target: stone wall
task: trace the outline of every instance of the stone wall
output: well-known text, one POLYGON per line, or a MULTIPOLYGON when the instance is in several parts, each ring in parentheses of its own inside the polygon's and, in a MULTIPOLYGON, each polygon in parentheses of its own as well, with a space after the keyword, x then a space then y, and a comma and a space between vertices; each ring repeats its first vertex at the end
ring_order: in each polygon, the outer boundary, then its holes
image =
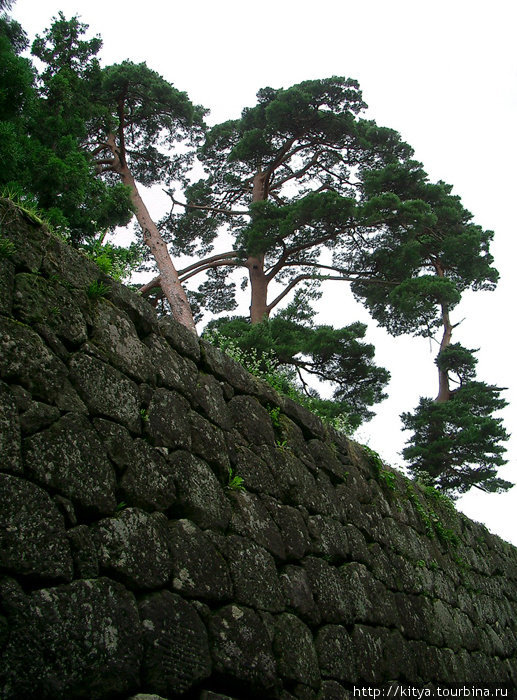
POLYGON ((323 426, 316 417, 278 394, 170 319, 160 320, 143 298, 103 276, 97 267, 4 202, 0 209, 0 594, 1 698, 125 698, 144 692, 166 698, 291 698, 331 700, 353 696, 354 683, 395 681, 415 683, 496 682, 517 686, 517 550, 453 510, 442 500, 381 465, 373 455, 323 426), (246 490, 237 489, 232 476, 241 477, 246 490))

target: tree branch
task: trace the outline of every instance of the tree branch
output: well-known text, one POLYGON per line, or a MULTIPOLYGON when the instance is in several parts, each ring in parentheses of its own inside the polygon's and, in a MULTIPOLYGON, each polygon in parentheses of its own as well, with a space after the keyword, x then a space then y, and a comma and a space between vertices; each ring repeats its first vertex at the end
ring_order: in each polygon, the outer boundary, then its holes
POLYGON ((180 282, 184 282, 201 272, 206 270, 211 269, 222 266, 242 266, 242 263, 236 260, 222 260, 217 262, 213 262, 197 268, 188 274, 184 275, 179 271, 180 278, 180 282))
POLYGON ((206 265, 217 261, 228 260, 239 257, 239 253, 235 251, 231 251, 224 253, 215 255, 196 262, 183 269, 178 271, 178 275, 183 275, 192 271, 201 266, 206 266, 206 265))
POLYGON ((162 190, 171 198, 174 207, 175 204, 183 207, 186 209, 191 209, 209 211, 222 214, 235 216, 238 215, 249 215, 249 211, 234 211, 211 206, 197 205, 180 202, 179 200, 176 200, 171 192, 167 190, 162 190))

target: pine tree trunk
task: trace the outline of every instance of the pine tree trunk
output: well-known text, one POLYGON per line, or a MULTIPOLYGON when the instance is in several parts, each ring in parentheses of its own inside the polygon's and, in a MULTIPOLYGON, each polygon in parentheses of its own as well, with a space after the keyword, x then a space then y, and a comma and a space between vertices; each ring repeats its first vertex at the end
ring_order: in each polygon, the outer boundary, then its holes
POLYGON ((190 306, 186 294, 170 256, 165 242, 150 215, 148 210, 140 196, 134 179, 127 166, 121 166, 118 171, 123 183, 129 186, 137 220, 143 230, 143 240, 150 250, 156 262, 160 275, 160 285, 169 303, 173 318, 184 325, 196 334, 196 329, 190 306))
MULTIPOLYGON (((448 305, 442 303, 441 307, 443 328, 443 333, 438 356, 450 345, 452 336, 453 327, 450 320, 448 305)), ((450 397, 450 388, 448 372, 438 368, 439 380, 439 390, 435 402, 439 403, 448 401, 450 397)), ((444 275, 443 270, 438 267, 438 273, 442 278, 444 275)))
MULTIPOLYGON (((249 256, 246 262, 249 274, 251 289, 250 319, 252 324, 259 323, 268 318, 269 312, 267 305, 267 301, 268 281, 264 271, 264 255, 249 256)), ((259 170, 255 175, 253 182, 252 198, 252 202, 263 201, 267 198, 265 179, 265 174, 259 170)))

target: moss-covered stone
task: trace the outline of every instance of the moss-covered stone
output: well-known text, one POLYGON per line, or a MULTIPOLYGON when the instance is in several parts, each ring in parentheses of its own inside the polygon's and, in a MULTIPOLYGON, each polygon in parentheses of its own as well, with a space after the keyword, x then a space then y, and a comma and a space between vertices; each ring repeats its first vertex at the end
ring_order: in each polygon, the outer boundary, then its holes
POLYGON ((32 325, 46 326, 60 338, 74 345, 79 345, 87 340, 87 328, 85 319, 75 299, 75 294, 55 280, 50 281, 38 275, 23 273, 16 275, 13 309, 18 318, 25 323, 32 325))
POLYGON ((65 366, 58 357, 48 349, 38 334, 25 325, 12 319, 0 317, 0 379, 20 384, 32 393, 35 398, 42 399, 50 402, 54 401, 62 389, 67 373, 65 366))
POLYGON ((188 420, 190 405, 181 395, 176 392, 161 388, 154 391, 150 404, 144 416, 144 430, 153 444, 171 449, 183 448, 188 449, 191 443, 190 426, 188 420))
POLYGON ((231 508, 220 484, 207 464, 201 460, 184 451, 179 451, 170 457, 170 464, 173 470, 175 480, 177 499, 175 506, 175 511, 179 516, 191 519, 201 527, 224 531, 227 527, 231 516, 231 508))
POLYGON ((266 695, 273 692, 279 686, 271 640, 267 630, 259 615, 252 609, 237 605, 228 605, 216 612, 209 620, 209 632, 211 652, 216 673, 221 674, 257 694, 260 690, 266 695))
POLYGON ((21 440, 20 426, 19 422, 16 402, 14 397, 6 384, 0 381, 0 470, 16 473, 20 473, 22 471, 20 446, 21 440))
POLYGON ((80 415, 67 414, 48 429, 26 439, 23 444, 26 473, 40 484, 48 487, 69 498, 86 511, 101 515, 113 512, 116 506, 115 491, 116 480, 114 470, 96 433, 87 419, 80 415))
POLYGON ((196 525, 188 520, 182 519, 169 522, 169 543, 172 559, 172 585, 177 592, 187 597, 210 601, 229 601, 233 595, 233 587, 227 563, 219 551, 208 536, 196 525))
POLYGON ((40 698, 47 700, 70 698, 89 698, 99 700, 117 694, 135 690, 138 686, 141 651, 141 635, 140 622, 134 597, 121 586, 108 579, 74 581, 67 585, 36 591, 24 599, 19 616, 13 619, 8 643, 4 651, 4 671, 2 679, 2 697, 10 699, 21 698, 40 698))
POLYGON ((100 570, 114 578, 119 580, 132 589, 155 589, 164 585, 169 579, 172 567, 168 545, 167 524, 166 518, 162 514, 150 515, 136 508, 123 508, 116 516, 99 521, 92 529, 97 551, 100 570))
POLYGON ((264 407, 254 398, 247 396, 236 396, 228 404, 232 419, 232 426, 236 428, 244 437, 246 441, 252 445, 275 445, 275 435, 270 416, 264 407))
MULTIPOLYGON (((14 289, 15 266, 8 258, 0 256, 0 313, 7 316, 11 315, 14 289)), ((0 237, 2 235, 0 231, 0 237)))
POLYGON ((349 683, 357 681, 357 656, 352 637, 343 626, 331 624, 320 628, 315 640, 315 647, 317 652, 321 674, 323 678, 349 683))
POLYGON ((176 499, 176 495, 173 472, 169 464, 159 451, 140 439, 136 439, 133 444, 131 461, 120 480, 120 498, 129 505, 139 507, 149 511, 166 511, 173 505, 176 499))
POLYGON ((295 616, 291 614, 285 613, 275 617, 275 631, 273 647, 279 674, 285 681, 303 684, 318 690, 321 682, 317 656, 311 632, 309 628, 295 616))
POLYGON ((209 649, 207 631, 195 609, 176 594, 164 590, 147 596, 139 602, 139 612, 142 623, 142 638, 144 650, 142 669, 143 686, 150 691, 166 697, 182 695, 211 675, 212 664, 209 649))
POLYGON ((110 364, 137 381, 154 383, 155 373, 148 348, 140 339, 133 324, 125 312, 117 308, 106 299, 101 298, 97 303, 93 317, 93 327, 90 339, 109 359, 110 364))
POLYGON ((193 361, 188 358, 183 357, 167 343, 165 339, 157 334, 152 334, 145 339, 145 344, 148 349, 148 354, 157 375, 159 385, 169 389, 177 390, 187 397, 194 395, 198 374, 197 367, 193 361))
POLYGON ((246 604, 258 609, 273 612, 281 612, 285 610, 285 601, 273 558, 266 550, 245 538, 231 535, 218 542, 228 563, 234 589, 234 600, 239 603, 246 604))
POLYGON ((236 534, 247 537, 266 549, 277 558, 285 560, 286 552, 279 528, 258 496, 244 491, 237 491, 229 494, 232 507, 232 515, 230 529, 236 534))
POLYGON ((10 573, 41 580, 51 579, 69 581, 72 577, 72 560, 69 543, 66 537, 63 519, 50 497, 43 489, 24 479, 8 474, 0 474, 0 502, 2 506, 0 513, 0 567, 10 573))
POLYGON ((139 405, 139 396, 137 387, 134 382, 123 375, 117 370, 96 358, 83 353, 76 353, 69 362, 71 379, 92 415, 109 418, 119 422, 133 432, 139 433, 141 421, 139 405))

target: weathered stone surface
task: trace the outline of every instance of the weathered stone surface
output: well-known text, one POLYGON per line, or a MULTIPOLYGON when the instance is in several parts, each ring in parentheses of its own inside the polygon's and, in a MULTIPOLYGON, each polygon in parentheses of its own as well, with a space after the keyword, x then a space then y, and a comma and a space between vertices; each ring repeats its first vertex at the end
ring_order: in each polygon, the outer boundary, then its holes
POLYGON ((20 427, 16 403, 14 398, 6 384, 0 381, 0 470, 19 474, 22 470, 21 459, 21 451, 20 447, 21 439, 20 427))
POLYGON ((181 448, 189 448, 191 439, 188 418, 190 407, 188 403, 181 395, 176 392, 161 388, 153 393, 145 421, 145 430, 150 439, 155 446, 162 446, 170 449, 181 448))
POLYGON ((223 431, 192 410, 189 417, 191 429, 191 451, 217 468, 217 470, 221 478, 228 476, 228 472, 230 465, 230 461, 223 431))
POLYGON ((73 698, 100 700, 114 694, 127 693, 137 688, 141 653, 140 622, 134 597, 121 586, 107 579, 75 581, 70 584, 36 591, 25 599, 19 616, 13 619, 13 625, 7 646, 4 651, 4 666, 2 697, 11 700, 22 698, 41 698, 45 700, 62 700, 73 698))
POLYGON ((154 372, 148 349, 140 340, 132 323, 126 313, 117 308, 106 299, 101 298, 96 305, 93 317, 93 330, 91 336, 91 342, 100 348, 103 353, 109 358, 109 362, 122 372, 139 381, 149 381, 153 384, 154 372))
POLYGON ((92 422, 106 450, 109 457, 116 467, 119 473, 123 473, 127 467, 131 465, 135 457, 134 444, 131 436, 127 429, 116 423, 100 418, 95 418, 92 422))
POLYGON ((231 599, 233 594, 233 587, 226 561, 207 535, 191 521, 183 519, 169 523, 169 543, 172 560, 172 584, 175 590, 187 597, 194 597, 211 601, 227 601, 231 599))
POLYGON ((154 693, 168 697, 185 693, 204 679, 210 676, 212 666, 206 629, 194 608, 177 595, 165 590, 145 597, 139 604, 139 610, 142 626, 142 637, 144 652, 142 667, 142 678, 144 687, 154 693))
POLYGON ((134 440, 131 462, 120 480, 120 496, 128 505, 135 506, 151 511, 165 511, 173 505, 176 499, 176 495, 173 471, 170 464, 157 450, 141 439, 134 440))
POLYGON ((242 491, 228 494, 232 505, 232 515, 230 529, 237 534, 249 538, 278 558, 285 559, 286 553, 280 530, 259 497, 250 493, 242 491))
POLYGON ((99 267, 84 254, 64 244, 56 237, 49 235, 44 249, 45 253, 41 263, 41 272, 49 278, 58 280, 66 286, 68 285, 85 293, 91 283, 101 279, 105 284, 110 284, 110 279, 100 271, 99 267))
POLYGON ((319 661, 319 666, 322 677, 348 683, 353 683, 357 680, 356 653, 351 635, 347 632, 346 628, 340 625, 330 624, 322 627, 318 632, 315 641, 315 646, 319 661))
POLYGON ((263 494, 279 496, 279 488, 273 477, 266 460, 262 459, 256 452, 243 445, 239 444, 236 440, 236 431, 231 431, 232 434, 227 437, 228 452, 234 472, 243 478, 245 487, 248 490, 263 494))
POLYGON ((202 413, 209 420, 221 428, 228 429, 231 425, 231 417, 225 400, 222 383, 212 376, 204 374, 199 374, 195 396, 195 401, 196 409, 202 413))
POLYGON ((150 515, 136 508, 124 508, 117 516, 99 521, 92 530, 96 546, 100 570, 119 580, 132 589, 151 589, 161 587, 168 581, 172 567, 168 545, 167 522, 162 514, 150 515))
POLYGON ((72 576, 72 559, 62 517, 48 495, 44 490, 24 479, 8 474, 0 474, 0 502, 2 506, 0 513, 0 567, 11 573, 43 579, 71 580, 72 576))
POLYGON ((79 395, 70 382, 69 379, 65 379, 61 391, 55 400, 55 404, 62 413, 70 412, 75 413, 81 413, 88 416, 88 409, 86 405, 82 400, 79 395))
POLYGON ((17 267, 27 270, 36 271, 40 268, 42 257, 51 235, 40 226, 33 226, 24 216, 22 211, 9 199, 0 199, 0 212, 2 223, 2 236, 8 239, 13 246, 8 256, 8 260, 17 267))
POLYGON ((93 578, 97 578, 99 574, 99 567, 96 547, 93 535, 91 529, 85 525, 79 525, 68 530, 67 535, 69 539, 72 554, 74 569, 74 577, 86 579, 93 578))
POLYGON ((338 458, 338 453, 336 448, 333 449, 333 443, 329 443, 316 439, 308 440, 307 446, 313 459, 315 464, 318 468, 323 469, 333 477, 337 482, 346 480, 348 476, 349 472, 346 465, 338 458))
POLYGON ((232 426, 238 430, 251 445, 275 445, 275 436, 270 416, 264 407, 254 398, 247 396, 236 396, 228 404, 232 420, 232 426))
POLYGON ((307 438, 313 438, 326 439, 328 435, 327 429, 318 417, 313 413, 298 404, 291 399, 286 397, 282 397, 282 409, 285 414, 301 427, 307 438))
POLYGON ((20 416, 20 427, 24 436, 30 435, 49 427, 60 418, 60 412, 58 408, 41 402, 31 401, 29 407, 20 416))
POLYGON ((194 362, 188 358, 184 358, 166 342, 164 338, 156 334, 152 334, 145 339, 145 344, 148 349, 148 354, 157 374, 159 384, 166 388, 176 390, 188 397, 194 395, 197 381, 198 371, 194 362))
POLYGON ((323 681, 318 696, 318 700, 351 700, 353 697, 353 692, 346 690, 338 682, 331 680, 327 681, 323 681))
POLYGON ((288 565, 283 568, 280 577, 282 588, 286 602, 286 606, 303 619, 307 621, 311 624, 319 624, 321 620, 321 615, 313 595, 309 578, 305 569, 300 566, 288 565))
POLYGON ((317 605, 323 621, 333 623, 350 624, 353 620, 353 604, 345 582, 337 569, 321 559, 313 557, 306 557, 302 562, 305 570, 317 605))
POLYGON ((318 660, 311 633, 309 628, 295 616, 291 614, 285 613, 275 618, 275 633, 273 646, 279 675, 284 679, 290 682, 300 683, 317 689, 320 684, 320 674, 318 664, 318 660))
POLYGON ((387 668, 387 661, 384 655, 384 650, 387 646, 390 634, 389 629, 369 627, 362 625, 355 625, 352 634, 352 640, 357 662, 357 672, 358 680, 362 680, 369 683, 381 683, 384 678, 386 678, 385 672, 387 668))
POLYGON ((112 513, 116 505, 115 494, 115 473, 96 434, 88 420, 80 415, 67 414, 50 428, 29 438, 24 441, 24 460, 28 475, 41 484, 50 487, 87 510, 100 514, 112 513))
POLYGON ((342 524, 331 517, 317 515, 309 517, 307 525, 312 542, 312 552, 325 558, 328 562, 335 563, 341 563, 346 559, 349 552, 348 539, 347 541, 346 530, 342 524))
POLYGON ((74 345, 79 345, 87 340, 87 328, 85 319, 71 291, 56 281, 49 281, 38 275, 22 273, 16 276, 15 285, 13 307, 14 312, 21 321, 30 325, 38 324, 47 327, 60 338, 74 345))
POLYGON ((154 331, 158 332, 158 321, 155 309, 140 295, 135 293, 119 282, 114 280, 109 282, 111 283, 107 297, 115 306, 125 312, 135 326, 138 333, 143 337, 154 331))
POLYGON ((331 515, 335 514, 336 508, 323 488, 317 488, 315 477, 309 470, 290 450, 265 446, 260 449, 263 460, 269 455, 268 465, 277 483, 279 492, 286 503, 297 506, 301 505, 307 508, 310 512, 331 515))
POLYGON ((31 392, 35 398, 43 399, 51 403, 60 392, 67 374, 65 365, 46 346, 38 335, 26 325, 11 319, 0 317, 0 379, 20 384, 31 392))
POLYGON ((9 259, 0 255, 0 313, 7 316, 11 315, 12 309, 13 296, 15 272, 15 266, 9 259))
POLYGON ((170 457, 170 463, 174 471, 177 499, 175 510, 179 516, 193 520, 202 528, 211 528, 217 530, 225 530, 230 520, 231 514, 231 508, 221 486, 207 464, 201 460, 184 451, 179 451, 170 457))
POLYGON ((380 582, 376 580, 368 569, 362 564, 355 562, 351 562, 340 567, 339 571, 345 583, 347 591, 347 598, 354 621, 364 622, 387 627, 395 626, 397 619, 397 607, 393 593, 384 587, 380 582))
POLYGON ((272 556, 264 549, 242 537, 230 535, 221 544, 225 558, 227 559, 234 588, 234 600, 239 603, 250 605, 258 609, 273 612, 282 612, 285 608, 285 601, 272 556))
POLYGON ((200 353, 199 340, 197 336, 185 326, 176 321, 169 316, 159 319, 159 327, 162 334, 169 344, 182 355, 190 358, 197 362, 200 358, 200 353))
POLYGON ((76 353, 69 362, 71 380, 93 416, 101 416, 119 422, 130 430, 136 433, 140 432, 139 398, 137 387, 134 382, 126 378, 117 370, 98 359, 82 353, 76 353))
POLYGON ((310 549, 310 538, 305 520, 300 509, 290 506, 281 504, 276 500, 263 495, 261 499, 265 505, 278 527, 280 531, 285 548, 286 559, 301 560, 310 549))
POLYGON ((200 346, 202 353, 202 359, 204 364, 210 373, 223 380, 242 393, 255 394, 253 378, 244 368, 227 355, 217 349, 212 345, 204 340, 200 340, 200 346))
POLYGON ((253 690, 255 694, 259 691, 271 692, 278 684, 275 662, 270 637, 259 615, 251 609, 236 605, 228 605, 214 614, 209 620, 209 633, 214 671, 236 681, 240 684, 253 690))

